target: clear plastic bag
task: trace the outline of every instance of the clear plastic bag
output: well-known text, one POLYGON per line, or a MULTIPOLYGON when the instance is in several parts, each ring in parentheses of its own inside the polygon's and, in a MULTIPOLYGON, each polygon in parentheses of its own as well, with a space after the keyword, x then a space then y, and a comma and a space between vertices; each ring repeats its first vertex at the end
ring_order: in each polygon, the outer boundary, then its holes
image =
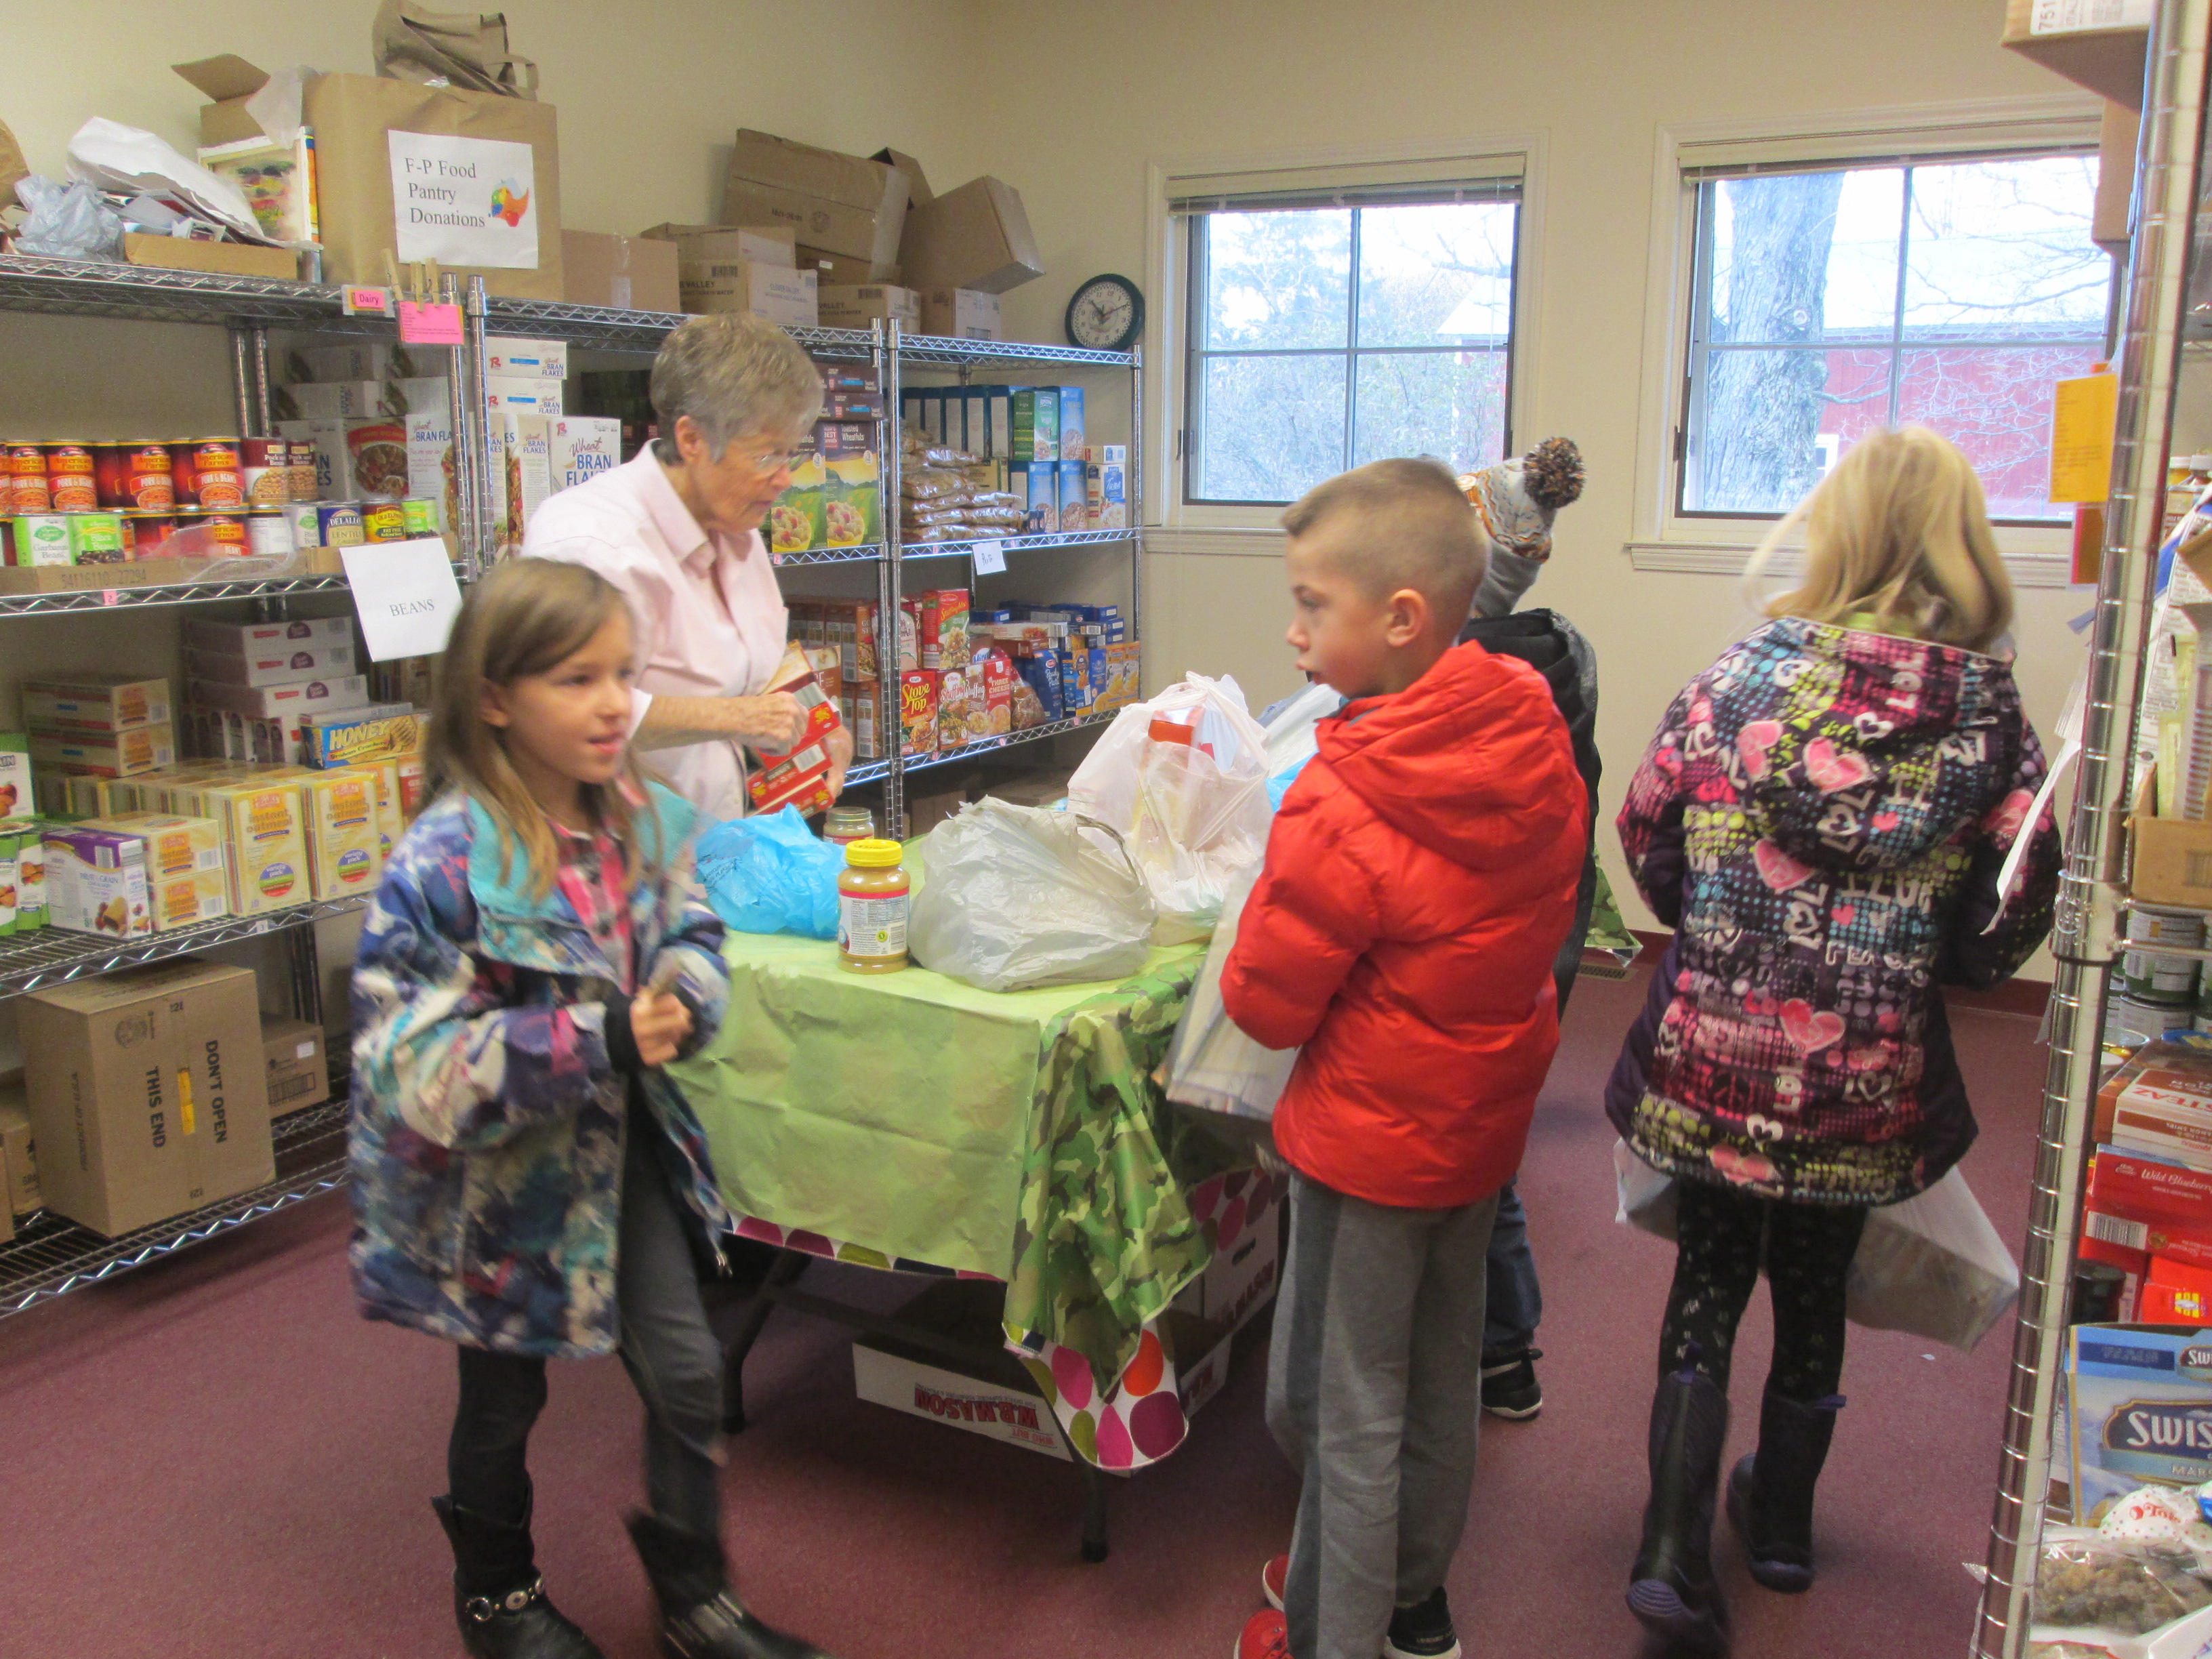
POLYGON ((1268 1050, 1241 1030, 1228 1017, 1219 992, 1220 982, 1252 883, 1246 880, 1225 899, 1209 951, 1172 1043, 1164 1072, 1166 1097, 1178 1103, 1253 1121, 1268 1122, 1293 1070, 1299 1049, 1268 1050))
POLYGON ((1003 991, 1124 977, 1141 969, 1148 955, 1155 910, 1145 886, 1111 836, 1068 813, 1019 806, 989 798, 966 806, 926 837, 920 852, 923 877, 913 902, 908 932, 909 952, 921 965, 988 990, 1003 991))
POLYGON ((813 836, 796 806, 787 806, 776 814, 726 821, 709 828, 699 838, 696 865, 712 907, 727 927, 738 931, 758 933, 787 933, 824 940, 836 937, 841 850, 813 836))
POLYGON ((122 219, 106 205, 100 191, 89 183, 79 181, 64 185, 35 173, 18 180, 15 193, 29 216, 15 237, 15 250, 26 255, 114 262, 121 260, 122 219))
POLYGON ((2108 1632, 2126 1637, 2142 1636, 2212 1606, 2212 1590, 2191 1569, 2194 1558, 2187 1552, 2114 1540, 2087 1529, 2054 1526, 2046 1528, 2042 1540, 2032 1601, 2032 1615, 2037 1626, 2108 1632))
POLYGON ((1237 683, 1192 674, 1151 701, 1125 708, 1075 772, 1068 791, 1072 808, 1110 827, 1121 836, 1160 912, 1155 942, 1170 944, 1204 938, 1213 928, 1226 895, 1259 870, 1273 813, 1267 786, 1265 733, 1250 714, 1237 683), (1154 720, 1166 720, 1189 728, 1190 741, 1164 741, 1151 736, 1154 720))
POLYGON ((1317 754, 1317 731, 1321 720, 1343 708, 1346 700, 1341 693, 1323 683, 1315 681, 1296 695, 1271 708, 1262 720, 1267 746, 1267 787, 1272 806, 1278 808, 1307 763, 1317 754))

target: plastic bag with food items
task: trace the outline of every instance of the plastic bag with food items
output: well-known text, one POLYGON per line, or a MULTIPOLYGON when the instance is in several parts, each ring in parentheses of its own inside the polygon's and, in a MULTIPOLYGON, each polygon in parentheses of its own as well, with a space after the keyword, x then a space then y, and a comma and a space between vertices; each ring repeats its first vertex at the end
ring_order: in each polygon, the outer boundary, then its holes
POLYGON ((908 934, 910 953, 921 965, 992 992, 1121 978, 1139 969, 1148 956, 1154 908, 1149 894, 1114 835, 1070 813, 1021 806, 986 797, 932 830, 919 847, 921 876, 913 901, 908 934))
POLYGON ((2094 1528, 2048 1526, 2041 1540, 2031 1605, 2030 1651, 2055 1658, 2077 1652, 2123 1659, 2195 1659, 2212 1640, 2212 1526, 2206 1519, 2207 1488, 2143 1487, 2112 1504, 2094 1528))
POLYGON ((1273 814, 1267 786, 1267 739, 1235 681, 1192 674, 1152 700, 1124 708, 1075 773, 1069 792, 1072 808, 1114 829, 1124 840, 1159 909, 1156 943, 1170 944, 1202 939, 1212 930, 1228 893, 1258 872, 1273 814))
POLYGON ((699 836, 696 866, 710 904, 726 926, 738 931, 757 933, 787 933, 824 940, 836 938, 838 911, 837 876, 842 864, 842 850, 815 837, 796 807, 787 806, 776 813, 719 823, 699 836))

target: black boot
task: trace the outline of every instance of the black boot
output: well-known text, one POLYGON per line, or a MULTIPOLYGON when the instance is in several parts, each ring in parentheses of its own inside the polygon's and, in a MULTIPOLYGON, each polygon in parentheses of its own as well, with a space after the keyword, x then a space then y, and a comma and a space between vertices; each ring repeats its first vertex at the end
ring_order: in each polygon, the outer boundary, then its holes
POLYGON ((740 1606, 731 1587, 720 1540, 682 1530, 646 1512, 629 1516, 627 1524, 662 1611, 662 1648, 670 1659, 830 1659, 811 1643, 765 1626, 740 1606))
POLYGON ((1673 1642, 1712 1654, 1725 1653, 1729 1643, 1727 1609, 1710 1566, 1710 1540, 1729 1413, 1726 1395, 1711 1378, 1696 1370, 1694 1358, 1680 1371, 1663 1376, 1655 1395, 1648 1441, 1651 1486, 1640 1549, 1627 1596, 1630 1610, 1649 1630, 1673 1642))
POLYGON ((1746 1546, 1752 1576, 1765 1587, 1787 1594, 1808 1589, 1814 1579, 1812 1523, 1814 1488, 1830 1449, 1837 1413, 1846 1403, 1839 1395, 1806 1403, 1787 1398, 1769 1388, 1763 1399, 1758 1451, 1739 1461, 1730 1477, 1727 1510, 1735 1529, 1746 1546))
POLYGON ((605 1659, 600 1650, 578 1626, 560 1613, 544 1594, 542 1578, 536 1571, 527 1505, 520 1525, 503 1523, 455 1505, 449 1497, 439 1497, 432 1504, 452 1545, 455 1559, 454 1596, 457 1622, 466 1650, 474 1659, 605 1659))

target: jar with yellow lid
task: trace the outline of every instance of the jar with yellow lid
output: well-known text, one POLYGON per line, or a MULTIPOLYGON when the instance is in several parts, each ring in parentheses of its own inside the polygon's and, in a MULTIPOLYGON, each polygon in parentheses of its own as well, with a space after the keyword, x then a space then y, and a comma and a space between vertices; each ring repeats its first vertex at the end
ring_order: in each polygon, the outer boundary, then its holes
POLYGON ((849 842, 846 848, 847 867, 838 876, 840 967, 856 973, 882 973, 900 970, 908 965, 907 946, 910 885, 902 865, 903 848, 897 841, 870 837, 849 842))

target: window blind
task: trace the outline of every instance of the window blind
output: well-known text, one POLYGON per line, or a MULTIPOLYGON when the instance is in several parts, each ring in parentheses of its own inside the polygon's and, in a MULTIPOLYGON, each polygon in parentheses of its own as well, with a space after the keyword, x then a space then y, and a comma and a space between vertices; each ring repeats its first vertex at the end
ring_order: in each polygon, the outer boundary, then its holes
POLYGON ((1284 211, 1338 208, 1518 201, 1525 169, 1521 155, 1451 157, 1327 167, 1267 168, 1170 177, 1167 181, 1170 213, 1186 216, 1220 211, 1284 211))
POLYGON ((2017 157, 2024 153, 2095 153, 2099 145, 2099 122, 2094 116, 2060 114, 1946 128, 1920 126, 1799 133, 1790 137, 1683 142, 1676 150, 1685 183, 1771 173, 1842 170, 1869 166, 1950 162, 2017 157))

